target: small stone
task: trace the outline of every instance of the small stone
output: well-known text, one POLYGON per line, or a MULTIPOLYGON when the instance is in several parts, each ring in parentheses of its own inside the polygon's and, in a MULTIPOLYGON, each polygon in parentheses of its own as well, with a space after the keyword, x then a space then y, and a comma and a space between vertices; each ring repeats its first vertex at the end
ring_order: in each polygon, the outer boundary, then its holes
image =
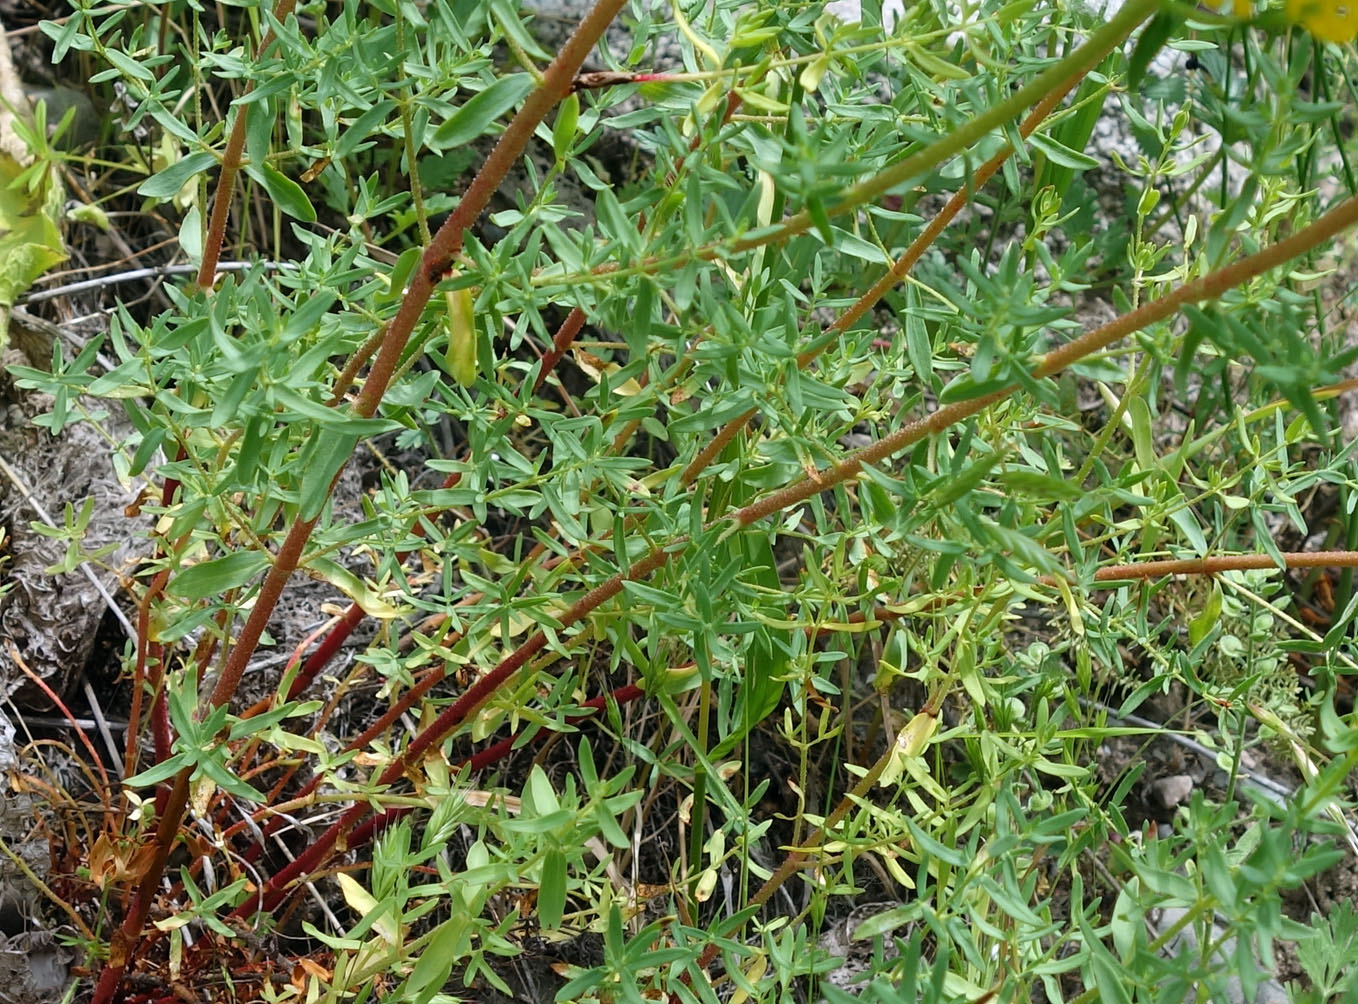
POLYGON ((14 750, 15 728, 4 713, 0 711, 0 772, 7 772, 18 767, 19 762, 14 750))
POLYGON ((1188 800, 1194 789, 1194 783, 1191 777, 1181 774, 1159 778, 1150 784, 1151 798, 1155 805, 1165 810, 1172 810, 1188 800))

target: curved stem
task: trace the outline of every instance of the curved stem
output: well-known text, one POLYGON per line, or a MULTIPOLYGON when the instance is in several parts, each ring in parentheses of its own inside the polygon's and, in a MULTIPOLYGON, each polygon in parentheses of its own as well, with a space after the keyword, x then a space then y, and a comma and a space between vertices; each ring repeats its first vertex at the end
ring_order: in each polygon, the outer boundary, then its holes
MULTIPOLYGON (((386 810, 361 824, 351 834, 346 844, 351 849, 365 844, 413 810, 412 806, 398 806, 386 810)), ((479 771, 496 763, 510 754, 524 732, 520 731, 495 743, 457 765, 457 770, 479 771)), ((617 688, 605 695, 589 699, 581 703, 580 707, 594 712, 603 709, 611 701, 622 704, 637 700, 645 696, 645 691, 634 683, 617 688)), ((566 716, 566 722, 572 725, 587 721, 594 716, 592 713, 566 716)), ((540 739, 557 733, 541 730, 535 738, 540 739)))

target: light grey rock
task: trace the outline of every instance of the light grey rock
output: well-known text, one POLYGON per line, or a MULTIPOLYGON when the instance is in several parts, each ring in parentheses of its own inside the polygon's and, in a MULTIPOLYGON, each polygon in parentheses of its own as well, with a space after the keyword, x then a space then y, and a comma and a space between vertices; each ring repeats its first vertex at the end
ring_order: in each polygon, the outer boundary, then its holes
POLYGON ((1158 807, 1164 810, 1171 810, 1188 801, 1194 789, 1194 783, 1192 778, 1182 773, 1156 779, 1150 786, 1151 798, 1158 807))
POLYGON ((15 754, 14 747, 15 727, 4 713, 0 710, 0 774, 4 774, 18 766, 18 760, 15 754))

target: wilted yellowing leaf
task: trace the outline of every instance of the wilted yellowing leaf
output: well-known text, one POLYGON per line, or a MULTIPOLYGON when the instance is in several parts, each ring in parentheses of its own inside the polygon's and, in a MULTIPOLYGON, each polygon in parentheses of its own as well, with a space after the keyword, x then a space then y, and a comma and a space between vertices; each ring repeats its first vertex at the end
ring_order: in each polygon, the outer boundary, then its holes
POLYGON ((24 169, 7 155, 0 154, 0 348, 5 345, 10 308, 39 276, 67 257, 56 221, 60 214, 62 198, 61 189, 53 176, 30 191, 21 183, 17 186, 11 184, 24 169))

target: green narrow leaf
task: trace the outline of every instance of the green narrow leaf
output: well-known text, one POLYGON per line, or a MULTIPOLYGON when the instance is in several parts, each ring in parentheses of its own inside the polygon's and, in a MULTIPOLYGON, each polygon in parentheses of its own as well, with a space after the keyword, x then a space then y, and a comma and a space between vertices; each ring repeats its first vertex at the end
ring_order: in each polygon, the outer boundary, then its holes
POLYGON ((142 473, 167 436, 168 430, 162 427, 156 427, 147 431, 138 446, 129 466, 129 475, 135 477, 142 473))
POLYGON ((317 218, 315 210, 305 192, 300 185, 266 163, 248 165, 246 169, 247 174, 261 185, 269 196, 282 211, 293 218, 309 223, 315 222, 317 218))
POLYGON ((1207 553, 1207 544, 1205 536, 1196 518, 1187 507, 1179 507, 1169 513, 1169 518, 1180 530, 1198 555, 1204 557, 1207 553))
POLYGON ((1214 581, 1212 590, 1207 603, 1199 614, 1191 619, 1188 626, 1188 634, 1191 647, 1195 646, 1207 636, 1219 620, 1222 610, 1223 603, 1221 591, 1219 585, 1214 581))
POLYGON ((176 194, 192 178, 217 162, 217 158, 208 152, 200 152, 190 154, 144 181, 137 189, 138 194, 154 198, 168 198, 176 194))
POLYGON ((236 455, 236 465, 232 477, 232 483, 242 487, 250 485, 253 480, 266 435, 272 430, 272 423, 268 416, 257 416, 246 424, 241 443, 236 455))
MULTIPOLYGON (((551 56, 525 26, 520 19, 518 5, 507 0, 491 0, 488 6, 499 26, 504 30, 505 34, 511 38, 530 55, 543 60, 548 60, 551 56)), ((466 6, 473 9, 479 5, 473 3, 466 6)))
POLYGON ((596 212, 601 223, 607 225, 612 233, 635 251, 639 249, 639 235, 634 221, 628 218, 616 196, 610 188, 604 187, 596 193, 596 212))
POLYGON ((818 233, 827 245, 835 246, 834 234, 830 224, 828 215, 822 201, 818 196, 813 195, 808 197, 806 205, 807 210, 818 233))
POLYGON ((1074 170, 1088 170, 1099 166, 1099 162, 1094 158, 1066 146, 1050 136, 1035 132, 1028 139, 1029 144, 1035 149, 1042 153, 1054 164, 1074 170))
POLYGON ((1139 36, 1129 60, 1127 78, 1127 88, 1133 92, 1142 82, 1150 62, 1169 39, 1178 19, 1170 12, 1161 12, 1155 16, 1139 36))
POLYGON ((170 594, 189 600, 203 599, 221 594, 231 589, 241 586, 269 564, 269 556, 263 551, 239 551, 196 564, 184 569, 171 579, 166 589, 170 594))
POLYGON ((132 357, 106 373, 96 378, 89 384, 88 393, 97 396, 125 399, 141 397, 155 392, 146 383, 146 362, 138 357, 132 357))
POLYGON ((947 80, 966 80, 971 79, 972 73, 964 67, 944 59, 921 46, 912 46, 908 49, 910 58, 918 67, 929 75, 947 80))
POLYGON ((71 46, 82 51, 87 51, 93 47, 90 38, 78 31, 84 23, 84 18, 72 17, 59 22, 42 21, 39 25, 43 32, 55 41, 52 57, 53 63, 60 63, 65 57, 71 46))
POLYGON ((258 370, 247 370, 237 374, 215 405, 209 423, 216 428, 234 420, 245 397, 255 386, 258 375, 258 370))
POLYGON ((357 435, 373 435, 399 428, 399 423, 392 419, 372 418, 364 419, 343 408, 332 407, 322 402, 313 400, 288 387, 276 384, 267 388, 267 395, 271 404, 287 409, 296 414, 282 417, 289 420, 301 417, 315 421, 325 428, 338 430, 357 435))
POLYGON ((1152 430, 1152 418, 1149 407, 1143 397, 1134 395, 1128 403, 1128 413, 1131 424, 1134 450, 1138 466, 1144 471, 1151 471, 1159 466, 1158 457, 1154 448, 1152 430))
POLYGON ((387 303, 401 299, 411 275, 423 254, 423 249, 419 247, 411 247, 402 252, 388 275, 389 287, 378 294, 375 299, 380 303, 387 303))
POLYGON ((358 145, 368 138, 377 127, 382 124, 395 107, 395 102, 389 99, 379 101, 361 115, 351 124, 341 129, 331 156, 336 160, 342 160, 354 152, 358 145))
POLYGON ((951 505, 978 487, 989 475, 991 471, 1003 458, 999 452, 992 452, 969 464, 958 472, 941 475, 931 482, 924 494, 930 505, 938 509, 942 509, 951 505))
POLYGON ((531 810, 539 816, 560 811, 560 803, 550 781, 545 772, 539 765, 535 764, 532 769, 524 793, 525 809, 531 805, 531 810))
POLYGON ((212 780, 219 788, 243 800, 258 803, 267 802, 267 796, 253 787, 233 773, 223 764, 216 759, 213 753, 207 753, 199 758, 196 765, 199 772, 212 780))
POLYGON ((553 848, 545 854, 542 867, 542 875, 538 892, 538 906, 539 918, 542 929, 546 931, 554 931, 560 928, 565 905, 567 888, 566 877, 566 864, 564 854, 558 849, 553 848))
POLYGON ((841 228, 833 228, 835 249, 842 253, 877 264, 892 265, 891 259, 878 247, 850 232, 841 228))
POLYGON ((282 341, 291 342, 313 331, 338 297, 333 290, 319 290, 308 296, 304 296, 300 305, 287 319, 282 332, 282 341))
POLYGON ((647 350, 656 298, 654 282, 642 276, 638 281, 636 298, 632 315, 632 324, 623 332, 630 351, 644 354, 647 350))
POLYGON ((454 910, 454 915, 436 930, 422 953, 407 982, 406 993, 418 1000, 427 1000, 442 987, 451 973, 453 965, 459 954, 459 949, 468 918, 454 910))
POLYGON ((135 79, 146 81, 153 81, 155 77, 154 73, 148 68, 113 46, 107 46, 102 54, 121 72, 126 76, 135 79))
POLYGON ((258 99, 238 106, 235 113, 245 118, 246 152, 246 164, 267 164, 275 119, 275 102, 266 97, 259 97, 259 87, 251 91, 251 97, 258 99))
POLYGON ((358 443, 359 434, 336 429, 321 429, 308 449, 309 455, 302 484, 299 506, 299 517, 305 521, 317 518, 329 496, 332 482, 352 454, 358 443))
POLYGON ((907 355, 921 382, 928 386, 932 385, 933 372, 932 363, 932 344, 926 324, 920 316, 920 300, 918 291, 915 286, 910 285, 905 288, 906 309, 904 313, 904 329, 906 340, 907 355))
POLYGON ((516 105, 532 91, 535 85, 529 74, 514 74, 497 80, 463 104, 453 115, 438 127, 434 134, 434 142, 442 146, 459 146, 470 142, 480 136, 490 124, 516 105))
POLYGON ((191 762, 187 756, 181 753, 173 756, 131 777, 126 778, 123 783, 131 787, 147 787, 157 784, 174 776, 186 767, 190 766, 191 762))
POLYGON ((553 147, 556 158, 560 161, 565 161, 577 132, 580 104, 578 94, 572 93, 562 102, 558 111, 553 130, 553 147))

